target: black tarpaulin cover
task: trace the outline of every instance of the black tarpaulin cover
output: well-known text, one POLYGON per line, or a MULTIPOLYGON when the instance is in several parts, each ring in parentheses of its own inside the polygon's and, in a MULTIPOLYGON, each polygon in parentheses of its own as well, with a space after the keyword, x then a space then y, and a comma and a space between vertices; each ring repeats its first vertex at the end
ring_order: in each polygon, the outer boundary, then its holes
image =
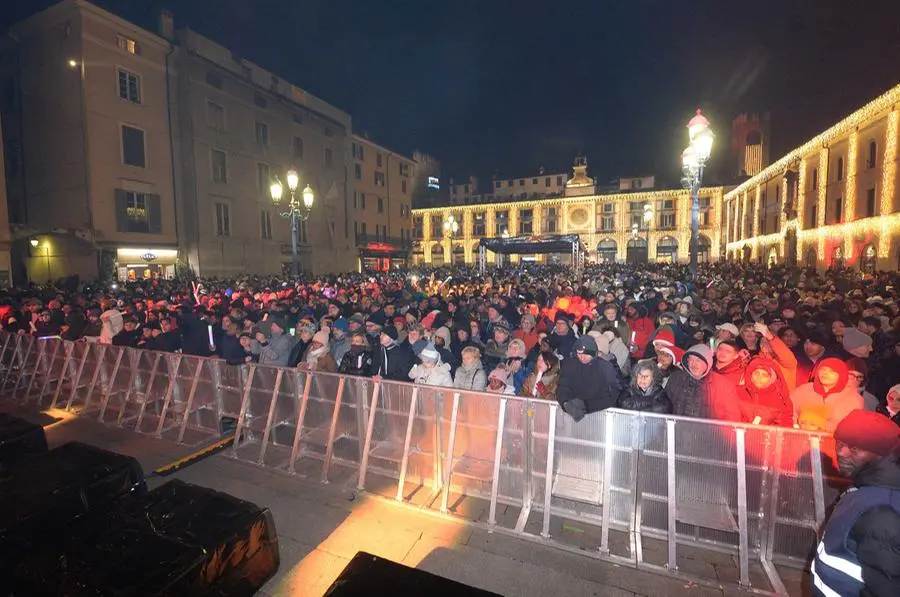
POLYGON ((47 445, 43 427, 41 426, 7 414, 0 413, 0 471, 4 467, 23 460, 29 457, 39 455, 47 452, 47 445))
POLYGON ((111 512, 62 530, 56 539, 33 550, 20 560, 11 578, 14 595, 45 596, 88 596, 113 595, 119 597, 183 596, 187 597, 252 595, 277 571, 279 564, 278 541, 270 511, 223 493, 174 480, 151 492, 121 501, 111 512))
POLYGON ((570 235, 555 235, 538 237, 532 236, 519 236, 506 238, 498 237, 480 240, 480 245, 495 253, 506 254, 534 254, 571 253, 573 242, 580 246, 580 238, 577 234, 570 235))
POLYGON ((412 568, 363 552, 358 552, 326 592, 324 597, 364 597, 379 596, 402 597, 500 597, 498 594, 466 585, 425 571, 412 568))
POLYGON ((29 548, 72 524, 73 520, 96 511, 104 511, 113 502, 131 494, 145 492, 145 479, 140 465, 135 459, 80 443, 72 442, 41 455, 8 467, 0 476, 0 581, 9 566, 29 548))

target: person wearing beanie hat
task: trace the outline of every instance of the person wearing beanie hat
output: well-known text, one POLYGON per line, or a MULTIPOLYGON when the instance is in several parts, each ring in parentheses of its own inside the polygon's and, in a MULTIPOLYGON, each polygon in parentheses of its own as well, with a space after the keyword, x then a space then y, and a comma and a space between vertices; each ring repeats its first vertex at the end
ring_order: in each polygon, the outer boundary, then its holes
POLYGON ((397 333, 396 327, 388 326, 378 334, 375 340, 377 344, 373 352, 373 361, 372 365, 373 379, 378 381, 382 378, 398 381, 408 381, 410 372, 414 363, 414 357, 411 346, 407 343, 400 344, 396 343, 397 333))
POLYGON ((869 368, 865 360, 855 356, 847 361, 849 375, 848 376, 848 387, 853 389, 862 396, 864 403, 864 409, 870 411, 875 411, 880 401, 872 394, 866 390, 866 385, 868 376, 869 368))
POLYGON ((298 364, 298 368, 313 371, 337 372, 338 368, 337 363, 331 353, 329 346, 329 333, 323 329, 314 334, 301 363, 298 364))
POLYGON ((841 474, 852 482, 853 487, 840 497, 823 531, 811 568, 813 593, 818 596, 900 596, 900 482, 900 428, 887 418, 869 411, 853 410, 834 429, 838 466, 841 474))
POLYGON ((666 385, 666 391, 673 404, 673 414, 699 418, 740 422, 742 417, 735 385, 714 369, 713 351, 707 344, 696 344, 686 351, 680 363, 681 367, 673 370, 666 385))
POLYGON ((453 387, 453 382, 450 370, 450 365, 441 361, 440 353, 434 344, 428 343, 424 348, 419 355, 420 363, 412 367, 408 373, 408 376, 414 383, 433 386, 448 387, 453 387))
POLYGON ((592 335, 584 335, 573 342, 573 357, 563 359, 557 391, 557 399, 564 411, 578 421, 588 414, 601 411, 616 405, 616 401, 623 388, 623 384, 614 367, 608 360, 597 358, 598 346, 592 335))
POLYGON ((870 356, 873 350, 873 342, 871 337, 855 328, 849 327, 844 329, 842 340, 842 347, 852 356, 866 359, 870 356))
POLYGON ((736 340, 740 333, 739 329, 732 323, 724 323, 715 327, 716 331, 716 340, 736 340))
POLYGON ((803 418, 803 411, 810 407, 825 407, 827 411, 827 422, 822 431, 833 432, 842 419, 854 410, 863 409, 864 405, 863 399, 856 390, 848 386, 849 371, 846 362, 834 357, 830 357, 820 360, 814 369, 812 376, 813 381, 799 386, 791 393, 791 398, 794 408, 794 420, 799 427, 803 418))
POLYGON ((798 363, 796 382, 797 387, 811 381, 813 370, 818 363, 825 358, 839 356, 830 349, 831 341, 827 333, 822 327, 815 327, 807 333, 806 338, 802 346, 802 350, 794 350, 798 363))
POLYGON ((340 363, 351 345, 351 339, 349 333, 349 323, 345 318, 341 317, 336 320, 332 326, 332 337, 329 349, 336 363, 340 363))
POLYGON ((566 315, 561 311, 556 314, 555 324, 551 334, 549 336, 549 342, 554 351, 562 359, 567 359, 572 356, 576 336, 570 325, 566 315))

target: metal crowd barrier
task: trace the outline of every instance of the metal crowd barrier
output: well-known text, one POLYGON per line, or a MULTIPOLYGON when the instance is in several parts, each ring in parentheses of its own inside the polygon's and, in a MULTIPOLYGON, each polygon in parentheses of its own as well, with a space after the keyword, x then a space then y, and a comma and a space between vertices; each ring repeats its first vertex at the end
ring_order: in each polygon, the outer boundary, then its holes
POLYGON ((632 566, 720 585, 721 580, 678 570, 688 556, 718 551, 736 557, 737 583, 751 591, 786 595, 777 566, 806 567, 826 512, 844 486, 833 466, 834 444, 830 436, 786 428, 756 426, 610 409, 576 423, 552 402, 332 374, 250 364, 232 367, 217 359, 0 333, 0 392, 9 399, 62 409, 146 434, 192 444, 218 437, 223 416, 237 420, 237 437, 230 456, 262 466, 315 476, 325 483, 339 470, 349 471, 358 489, 382 492, 387 484, 392 499, 447 513, 460 498, 484 501, 488 527, 632 566))

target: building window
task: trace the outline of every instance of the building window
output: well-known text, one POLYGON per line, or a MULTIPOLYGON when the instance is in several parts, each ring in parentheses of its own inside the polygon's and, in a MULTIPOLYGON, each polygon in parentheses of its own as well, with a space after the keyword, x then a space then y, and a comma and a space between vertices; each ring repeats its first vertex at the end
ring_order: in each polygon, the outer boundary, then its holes
POLYGON ((121 35, 117 35, 117 44, 119 48, 131 54, 140 55, 140 47, 138 43, 134 40, 121 35))
POLYGON ((842 214, 842 198, 839 196, 835 202, 835 218, 834 222, 837 223, 841 222, 842 214))
POLYGON ((670 200, 664 200, 663 203, 663 209, 674 209, 674 200, 668 199, 670 200))
POLYGON ((214 202, 215 212, 216 236, 231 236, 230 217, 230 207, 228 204, 220 202, 214 202))
POLYGON ((383 156, 381 153, 377 153, 376 156, 376 166, 379 168, 383 167, 383 156))
POLYGON ((866 217, 874 217, 876 214, 876 197, 875 188, 871 188, 866 190, 866 217))
POLYGON ((560 176, 557 176, 557 180, 556 182, 557 186, 562 186, 563 184, 563 178, 560 174, 560 176))
POLYGON ((535 185, 539 184, 538 183, 538 178, 533 178, 532 180, 532 184, 535 185))
POLYGON ((303 159, 304 155, 304 143, 303 138, 299 137, 293 137, 293 154, 295 159, 299 160, 303 159))
POLYGON ((876 143, 873 139, 869 144, 868 149, 868 155, 866 164, 867 168, 875 168, 877 160, 877 147, 876 143))
POLYGON ((259 94, 254 94, 254 104, 258 107, 263 109, 267 108, 267 99, 263 96, 259 94))
POLYGON ((224 107, 209 101, 207 103, 207 124, 217 131, 222 132, 226 130, 226 120, 224 107))
POLYGON ((550 177, 546 177, 545 180, 545 187, 548 188, 551 186, 551 179, 550 177))
POLYGON ((527 234, 529 235, 533 233, 533 210, 529 209, 524 209, 519 211, 519 234, 527 234))
POLYGON ((495 214, 495 236, 501 236, 505 233, 509 233, 508 223, 509 217, 509 211, 497 211, 495 214))
POLYGON ((271 182, 269 165, 264 163, 257 163, 257 189, 262 194, 268 194, 271 182))
POLYGON ((818 187, 818 170, 817 168, 813 168, 811 177, 812 183, 812 190, 816 190, 818 187))
POLYGON ((383 213, 384 211, 384 203, 383 198, 379 197, 377 199, 377 209, 378 213, 383 213))
POLYGON ((665 213, 660 215, 659 226, 665 229, 671 229, 675 227, 675 213, 665 213))
POLYGON ((143 193, 129 192, 125 191, 125 206, 126 224, 124 232, 150 233, 149 220, 148 197, 143 193))
POLYGON ((405 163, 399 163, 399 172, 401 176, 408 177, 409 175, 409 165, 405 163))
POLYGON ((635 179, 631 181, 631 189, 638 189, 642 188, 642 180, 640 179, 635 179))
POLYGON ((256 143, 264 147, 268 146, 269 139, 269 135, 268 128, 267 124, 262 122, 256 121, 255 124, 255 137, 256 143))
POLYGON ((839 181, 843 180, 843 169, 844 165, 843 158, 839 157, 837 161, 836 174, 836 179, 839 181))
POLYGON ((477 213, 473 214, 472 225, 472 235, 476 237, 481 237, 485 236, 485 217, 484 213, 477 213))
POLYGON ((354 164, 354 176, 356 180, 362 180, 362 172, 361 165, 359 164, 354 164))
POLYGON ((308 243, 307 226, 307 221, 303 220, 298 222, 298 242, 304 244, 308 243))
POLYGON ((512 187, 514 183, 514 181, 512 180, 507 181, 507 187, 512 187))
POLYGON ((609 231, 614 230, 615 226, 615 217, 610 215, 602 215, 600 229, 603 231, 609 231))
POLYGON ((525 181, 524 179, 520 179, 519 182, 519 186, 523 186, 525 185, 525 181))
POLYGON ((324 130, 324 135, 327 137, 333 137, 333 132, 329 127, 325 127, 324 130))
POLYGON ((495 181, 495 189, 496 187, 498 189, 502 187, 502 182, 500 181, 495 181))
POLYGON ((146 167, 146 161, 145 140, 144 131, 127 125, 121 125, 121 132, 122 154, 123 164, 138 167, 146 167))
POLYGON ((442 235, 442 215, 436 214, 431 216, 431 238, 440 238, 442 235))
POLYGON ((612 213, 614 213, 615 209, 615 204, 611 203, 604 203, 602 206, 602 212, 607 214, 612 213))
POLYGON ((325 167, 329 168, 333 168, 333 151, 329 148, 324 148, 324 159, 325 167))
POLYGON ((271 213, 263 209, 260 213, 260 233, 262 239, 273 239, 272 228, 271 213))
POLYGON ((414 238, 419 239, 423 238, 423 216, 417 216, 413 218, 413 224, 412 233, 414 238))
POLYGON ((208 85, 218 89, 222 89, 223 85, 223 80, 221 76, 211 71, 207 71, 205 75, 205 80, 208 85))
POLYGON ((365 193, 357 192, 359 191, 354 191, 354 208, 360 210, 365 210, 366 204, 366 198, 365 193))
POLYGON ((401 192, 404 194, 408 193, 407 192, 407 181, 405 180, 401 180, 401 192))
POLYGON ((303 118, 302 114, 298 113, 294 113, 293 116, 293 121, 297 124, 303 124, 303 118))
POLYGON ((364 162, 364 147, 360 144, 352 143, 352 154, 354 158, 364 162))
POLYGON ((385 187, 385 172, 374 172, 374 181, 375 185, 385 187))
POLYGON ((212 178, 215 183, 227 183, 227 157, 225 151, 216 150, 212 149, 211 152, 212 178))
POLYGON ((120 98, 139 104, 141 103, 141 77, 134 73, 121 68, 117 69, 118 79, 118 90, 120 98))

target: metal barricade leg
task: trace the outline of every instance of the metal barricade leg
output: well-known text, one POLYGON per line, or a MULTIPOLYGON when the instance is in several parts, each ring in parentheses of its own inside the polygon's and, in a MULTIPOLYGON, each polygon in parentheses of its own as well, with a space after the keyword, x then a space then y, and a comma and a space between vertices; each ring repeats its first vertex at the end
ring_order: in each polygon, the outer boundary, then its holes
MULTIPOLYGON (((182 354, 167 355, 174 363, 174 370, 172 370, 172 366, 170 361, 170 378, 167 387, 162 408, 159 417, 159 422, 156 430, 153 434, 156 438, 161 438, 164 425, 173 393, 177 385, 178 374, 180 370, 182 359, 182 354)), ((140 430, 140 419, 137 426, 140 430)))
POLYGON ((442 491, 440 511, 445 514, 448 509, 450 487, 453 465, 453 457, 455 446, 456 429, 459 406, 460 395, 458 392, 453 395, 453 401, 448 442, 448 450, 444 474, 444 479, 442 491))
MULTIPOLYGON (((158 371, 159 362, 165 357, 162 353, 157 353, 148 383, 145 390, 143 399, 141 402, 135 426, 135 430, 140 433, 141 425, 148 402, 152 399, 151 393, 152 395, 153 384, 158 371)), ((167 388, 171 385, 173 379, 170 379, 167 388)))
POLYGON ((737 486, 737 494, 739 539, 740 584, 745 587, 750 586, 749 575, 748 532, 748 519, 746 465, 745 449, 746 429, 735 428, 736 436, 737 486))
POLYGON ((419 387, 415 386, 412 393, 410 407, 408 414, 406 431, 404 443, 404 448, 401 462, 397 493, 395 497, 396 501, 403 501, 406 475, 409 461, 409 453, 414 425, 416 410, 419 387))
MULTIPOLYGON (((39 349, 35 367, 37 371, 43 363, 46 346, 46 342, 41 342, 39 349)), ((31 395, 31 392, 35 382, 37 375, 32 375, 29 381, 24 397, 25 401, 28 402, 31 395)), ((40 403, 40 397, 39 395, 37 402, 40 403)), ((43 393, 43 386, 42 384, 42 395, 43 393)), ((14 388, 13 394, 15 394, 15 390, 14 388)), ((46 384, 46 377, 45 382, 46 384)))
POLYGON ((810 444, 810 455, 813 478, 813 487, 815 512, 817 527, 821 528, 823 522, 825 517, 824 492, 824 478, 821 459, 821 445, 820 438, 816 436, 810 436, 809 440, 810 444))
POLYGON ((667 568, 673 573, 677 571, 676 546, 677 491, 676 486, 675 433, 676 420, 667 419, 666 423, 667 435, 666 433, 667 445, 666 457, 667 461, 667 488, 668 524, 667 533, 668 553, 667 568))
MULTIPOLYGON (((41 391, 37 399, 37 403, 41 404, 51 382, 51 373, 53 364, 55 361, 62 343, 56 343, 48 362, 45 378, 41 387, 41 391)), ((32 373, 32 382, 36 377, 41 367, 41 362, 39 357, 35 363, 35 367, 32 373)), ((41 344, 46 344, 46 341, 41 341, 41 344)))
POLYGON ((532 399, 527 399, 523 405, 524 411, 523 444, 523 505, 516 523, 515 530, 523 533, 533 507, 534 491, 533 471, 534 465, 533 460, 534 456, 533 435, 533 403, 532 399))
POLYGON ((85 345, 84 348, 84 353, 75 372, 69 397, 65 407, 66 412, 70 410, 77 393, 79 386, 90 351, 90 347, 85 345))
POLYGON ((104 392, 101 403, 100 411, 97 419, 102 422, 104 421, 105 414, 115 383, 125 350, 120 348, 117 355, 111 376, 104 392))
MULTIPOLYGON (((501 460, 501 454, 503 439, 503 434, 507 404, 507 398, 501 398, 500 402, 498 419, 497 432, 494 455, 494 464, 492 477, 491 498, 490 502, 488 523, 491 527, 496 525, 496 514, 499 485, 499 479, 501 460)), ((521 519, 527 520, 527 512, 531 505, 523 504, 521 519)), ((521 530, 517 522, 516 530, 521 530)))
POLYGON ((775 433, 775 449, 774 464, 765 472, 770 478, 771 492, 768 509, 765 520, 767 528, 762 529, 762 533, 765 538, 765 546, 761 557, 762 565, 775 592, 780 595, 788 594, 779 574, 773 563, 774 550, 776 534, 776 518, 778 510, 784 436, 784 432, 780 427, 775 433))
MULTIPOLYGON (((56 381, 56 388, 50 406, 51 410, 56 407, 66 374, 69 369, 73 351, 73 344, 70 342, 65 342, 64 353, 64 361, 59 373, 59 377, 56 381)), ((48 370, 48 379, 52 372, 52 366, 53 362, 51 360, 51 366, 48 370)))
MULTIPOLYGON (((138 418, 139 421, 143 416, 143 412, 150 397, 153 383, 157 374, 159 362, 162 356, 162 353, 156 353, 149 378, 146 384, 140 404, 138 418)), ((117 423, 120 427, 123 423, 128 404, 128 400, 131 393, 132 383, 121 408, 117 419, 117 423)), ((136 353, 135 366, 134 372, 137 373, 140 360, 140 353, 136 353)))
MULTIPOLYGON (((15 399, 18 390, 22 383, 23 377, 27 374, 28 356, 34 348, 36 340, 33 336, 23 336, 22 346, 17 353, 17 359, 19 362, 18 370, 12 390, 12 394, 15 399)), ((36 368, 30 373, 33 377, 36 372, 36 368)))
POLYGON ((183 443, 189 419, 190 413, 199 383, 203 367, 206 364, 206 360, 199 360, 195 370, 184 411, 177 441, 183 443))
POLYGON ((289 472, 294 473, 296 461, 299 455, 299 449, 304 421, 307 410, 312 379, 313 378, 308 372, 305 377, 304 389, 302 395, 300 409, 292 447, 292 451, 288 467, 289 472))
POLYGON ((609 555, 609 529, 613 514, 611 502, 612 469, 613 463, 613 435, 614 431, 613 418, 609 413, 601 413, 605 420, 604 455, 604 460, 602 480, 602 505, 603 503, 601 530, 601 541, 600 552, 605 555, 609 555))
POLYGON ((379 382, 374 384, 367 424, 364 445, 364 449, 358 479, 357 489, 362 492, 365 488, 365 484, 372 436, 374 429, 374 425, 381 383, 379 382))
MULTIPOLYGON (((335 405, 331 420, 326 448, 326 452, 321 473, 321 483, 328 483, 328 474, 333 458, 334 447, 335 439, 342 401, 346 377, 339 377, 338 387, 336 392, 335 405)), ((366 455, 370 446, 368 445, 371 440, 371 434, 370 430, 374 424, 374 413, 378 403, 373 401, 373 404, 369 419, 372 424, 367 429, 367 436, 366 455)))
POLYGON ((5 392, 9 378, 13 375, 13 371, 17 368, 17 363, 20 352, 23 336, 17 334, 15 337, 12 353, 4 375, 2 386, 0 386, 0 390, 5 392))
POLYGON ((236 458, 239 446, 247 410, 249 407, 249 397, 253 379, 255 374, 257 365, 251 364, 247 374, 242 395, 241 407, 237 419, 233 445, 232 456, 236 458))
POLYGON ((556 424, 558 408, 558 404, 551 404, 550 409, 548 423, 548 443, 546 463, 544 490, 544 506, 541 536, 546 539, 550 539, 550 522, 552 503, 552 494, 551 489, 554 466, 555 443, 556 433, 556 424))
POLYGON ((258 465, 263 465, 271 432, 278 395, 284 371, 283 369, 279 368, 276 373, 276 377, 271 397, 270 406, 263 435, 259 456, 257 462, 258 465))

